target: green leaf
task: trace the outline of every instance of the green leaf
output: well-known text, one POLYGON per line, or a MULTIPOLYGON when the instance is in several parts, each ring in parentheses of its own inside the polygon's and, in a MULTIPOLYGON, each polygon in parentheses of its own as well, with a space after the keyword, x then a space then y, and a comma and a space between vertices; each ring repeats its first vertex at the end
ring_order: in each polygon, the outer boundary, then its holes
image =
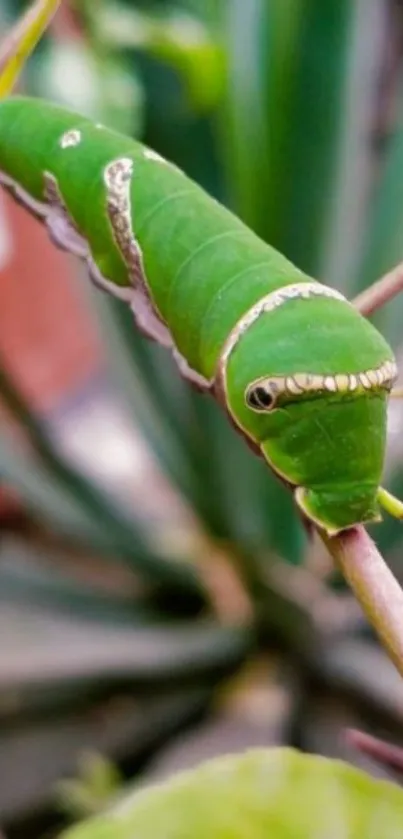
POLYGON ((221 113, 222 161, 227 170, 229 193, 236 212, 267 241, 283 252, 303 270, 316 276, 322 267, 325 246, 333 213, 332 192, 339 163, 340 145, 344 138, 347 82, 350 69, 350 46, 352 25, 355 21, 355 3, 345 0, 329 0, 325 4, 312 0, 248 0, 234 0, 223 7, 228 61, 227 93, 221 113))
MULTIPOLYGON (((0 609, 3 602, 24 604, 25 608, 41 608, 59 615, 74 613, 75 619, 102 620, 103 624, 118 626, 131 625, 141 625, 157 620, 158 612, 147 602, 146 591, 135 592, 135 578, 125 574, 128 584, 132 578, 132 585, 125 592, 106 589, 101 585, 94 585, 94 581, 83 580, 76 570, 78 561, 83 558, 82 551, 68 550, 65 543, 48 546, 39 539, 35 541, 30 532, 27 536, 12 534, 3 537, 0 555, 0 609)), ((99 574, 103 578, 105 567, 109 570, 109 563, 99 562, 99 574)), ((111 569, 113 579, 115 578, 113 561, 111 569)))
MULTIPOLYGON (((389 141, 382 161, 381 174, 374 193, 361 268, 358 278, 358 290, 365 288, 378 279, 403 259, 403 184, 401 176, 403 161, 403 87, 400 89, 400 100, 395 104, 398 109, 396 125, 389 141)), ((392 344, 396 347, 402 342, 402 327, 403 295, 399 294, 374 314, 372 320, 392 344)))
POLYGON ((212 400, 194 392, 181 378, 177 367, 166 351, 140 336, 134 327, 131 313, 118 302, 97 296, 88 290, 102 324, 102 332, 110 352, 108 359, 113 381, 118 383, 135 422, 140 427, 162 470, 188 503, 209 532, 220 539, 230 540, 246 551, 271 547, 296 565, 301 561, 305 544, 305 534, 293 510, 292 498, 271 474, 267 466, 249 451, 243 440, 229 427, 225 415, 212 400), (277 527, 277 520, 287 517, 288 528, 277 527))
POLYGON ((400 101, 395 102, 398 110, 396 123, 382 159, 382 165, 380 175, 374 191, 363 259, 357 290, 364 288, 371 284, 403 258, 402 232, 403 228, 403 213, 402 209, 403 189, 401 174, 403 162, 403 87, 400 93, 400 101))
POLYGON ((63 834, 63 839, 148 839, 182 839, 186 837, 220 839, 320 839, 396 839, 402 835, 403 811, 403 792, 391 783, 376 780, 344 763, 323 758, 303 755, 289 749, 254 750, 240 756, 228 756, 206 763, 194 771, 181 774, 166 784, 137 792, 120 803, 108 814, 89 821, 63 834))
POLYGON ((116 765, 102 755, 95 752, 85 752, 79 762, 79 771, 77 777, 61 781, 57 784, 56 793, 60 809, 75 820, 93 815, 101 811, 117 793, 123 779, 116 765))
POLYGON ((130 514, 100 487, 86 479, 82 473, 72 467, 54 445, 44 422, 31 411, 30 407, 16 388, 5 368, 0 368, 0 394, 16 422, 23 428, 31 445, 35 451, 38 467, 31 473, 28 459, 20 458, 15 446, 9 450, 0 438, 0 477, 18 491, 32 510, 41 510, 47 518, 57 522, 61 530, 66 523, 66 531, 70 530, 74 521, 78 521, 81 533, 87 531, 88 535, 95 530, 94 539, 97 543, 96 532, 102 533, 102 541, 108 552, 112 550, 153 582, 180 588, 200 596, 202 588, 192 565, 162 555, 154 545, 141 515, 130 514), (49 493, 48 479, 53 486, 49 493), (36 492, 36 483, 38 483, 38 498, 36 492))
POLYGON ((332 204, 342 136, 346 115, 346 89, 350 69, 349 56, 352 28, 355 21, 355 3, 350 0, 329 0, 325 3, 308 0, 302 4, 297 52, 293 68, 294 77, 290 85, 288 105, 290 116, 284 135, 284 165, 276 193, 283 198, 283 226, 275 245, 301 268, 315 277, 321 274, 325 241, 329 233, 329 226, 333 221, 332 204))
POLYGON ((86 511, 74 497, 67 492, 60 482, 53 478, 43 465, 32 454, 17 448, 12 437, 2 429, 0 439, 0 477, 2 484, 12 487, 29 512, 43 523, 50 525, 55 532, 75 542, 91 545, 92 549, 116 554, 116 545, 106 543, 104 530, 96 519, 88 515, 86 511))
POLYGON ((221 120, 222 162, 227 171, 228 187, 232 205, 247 224, 266 240, 276 245, 278 227, 282 222, 283 189, 282 184, 284 173, 284 151, 285 131, 290 129, 289 102, 299 39, 299 30, 302 6, 301 1, 278 0, 268 3, 264 0, 235 0, 223 5, 222 21, 227 57, 227 87, 224 105, 218 116, 221 120))
POLYGON ((188 414, 189 386, 181 380, 176 365, 170 364, 168 353, 143 338, 136 329, 131 311, 118 301, 101 296, 88 287, 87 291, 98 315, 109 352, 107 362, 113 379, 119 386, 127 407, 131 409, 134 423, 140 427, 158 460, 160 466, 179 490, 193 501, 195 490, 194 483, 198 484, 198 477, 192 469, 184 435, 184 419, 188 414))
POLYGON ((143 91, 140 81, 130 66, 118 56, 99 55, 80 40, 63 40, 57 43, 51 42, 44 55, 34 56, 30 65, 29 76, 26 81, 26 87, 32 95, 38 95, 57 102, 64 107, 76 110, 95 121, 99 121, 123 133, 139 134, 143 126, 143 91))
POLYGON ((108 44, 109 48, 141 50, 170 67, 183 79, 191 107, 196 111, 208 110, 216 104, 221 94, 224 79, 222 51, 210 36, 205 26, 194 17, 179 9, 170 9, 151 14, 144 14, 138 9, 128 8, 116 3, 112 6, 102 3, 96 7, 96 13, 92 18, 95 8, 93 4, 87 3, 88 12, 91 16, 91 25, 93 37, 98 42, 108 44))
MULTIPOLYGON (((380 23, 383 11, 378 5, 355 0, 350 4, 351 18, 347 37, 344 78, 338 99, 339 106, 334 151, 334 175, 332 189, 325 189, 327 208, 327 234, 321 246, 322 259, 320 276, 326 278, 326 283, 340 289, 350 298, 356 294, 357 274, 362 254, 362 247, 370 209, 368 198, 374 187, 373 179, 374 149, 371 141, 374 131, 376 105, 374 95, 384 59, 384 31, 380 23)), ((316 151, 316 141, 311 145, 316 151)))

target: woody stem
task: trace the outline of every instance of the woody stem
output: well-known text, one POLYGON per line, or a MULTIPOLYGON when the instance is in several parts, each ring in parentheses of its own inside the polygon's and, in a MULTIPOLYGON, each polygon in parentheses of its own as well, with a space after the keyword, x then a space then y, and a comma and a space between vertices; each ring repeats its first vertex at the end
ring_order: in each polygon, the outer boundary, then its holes
POLYGON ((369 316, 403 290, 403 263, 399 263, 396 267, 386 274, 351 301, 357 309, 365 316, 369 316))
POLYGON ((320 535, 330 553, 346 579, 388 654, 393 661, 399 672, 403 677, 403 592, 366 530, 361 525, 330 538, 321 532, 320 535))

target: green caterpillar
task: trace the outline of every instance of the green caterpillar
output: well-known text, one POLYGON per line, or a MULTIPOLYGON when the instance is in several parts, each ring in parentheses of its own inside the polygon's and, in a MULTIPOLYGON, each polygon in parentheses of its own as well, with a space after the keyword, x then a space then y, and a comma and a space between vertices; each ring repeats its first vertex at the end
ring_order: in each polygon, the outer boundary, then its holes
POLYGON ((44 223, 55 244, 85 259, 93 282, 130 305, 138 328, 173 351, 182 374, 200 389, 211 392, 222 404, 233 424, 283 481, 289 485, 304 516, 331 535, 362 522, 379 521, 379 503, 400 518, 403 506, 379 486, 384 462, 387 402, 397 372, 393 352, 378 331, 337 291, 311 279, 264 242, 174 166, 149 149, 79 115, 42 101, 21 97, 7 98, 25 61, 57 5, 59 0, 39 0, 7 39, 0 56, 0 183, 44 223))

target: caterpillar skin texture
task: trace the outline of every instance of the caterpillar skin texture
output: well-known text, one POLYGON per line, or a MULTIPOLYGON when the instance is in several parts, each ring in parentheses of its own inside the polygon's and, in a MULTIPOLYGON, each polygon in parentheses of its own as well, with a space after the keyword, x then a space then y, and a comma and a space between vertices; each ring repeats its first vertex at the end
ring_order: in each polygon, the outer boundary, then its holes
POLYGON ((387 397, 397 372, 392 351, 378 331, 337 292, 312 280, 259 238, 170 163, 138 143, 54 105, 20 96, 0 102, 0 179, 7 189, 45 223, 54 242, 86 260, 94 282, 131 304, 138 327, 151 337, 172 348, 183 374, 201 388, 215 392, 234 424, 283 480, 294 488, 295 498, 306 516, 331 533, 379 518, 377 498, 385 454, 387 397))

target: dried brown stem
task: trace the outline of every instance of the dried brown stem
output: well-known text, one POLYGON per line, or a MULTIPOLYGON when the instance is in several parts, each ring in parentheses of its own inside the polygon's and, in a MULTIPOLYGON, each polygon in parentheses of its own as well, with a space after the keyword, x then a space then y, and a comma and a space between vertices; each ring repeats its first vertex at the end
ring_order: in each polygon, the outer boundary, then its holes
POLYGON ((403 677, 403 592, 372 540, 361 525, 331 538, 322 533, 321 536, 336 563, 345 577, 387 652, 393 661, 399 672, 403 677))
POLYGON ((352 301, 354 305, 363 315, 368 316, 370 315, 394 297, 403 290, 403 263, 399 263, 397 266, 360 294, 352 301))

